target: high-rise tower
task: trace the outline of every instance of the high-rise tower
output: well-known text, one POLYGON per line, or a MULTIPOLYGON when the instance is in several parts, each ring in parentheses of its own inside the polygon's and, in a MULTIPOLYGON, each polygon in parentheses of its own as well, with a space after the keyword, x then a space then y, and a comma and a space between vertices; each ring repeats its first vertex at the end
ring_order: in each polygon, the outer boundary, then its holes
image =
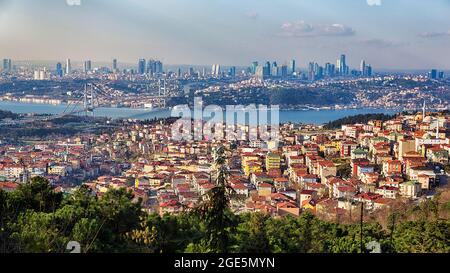
POLYGON ((66 74, 71 74, 72 70, 71 65, 71 60, 68 58, 66 61, 66 74))

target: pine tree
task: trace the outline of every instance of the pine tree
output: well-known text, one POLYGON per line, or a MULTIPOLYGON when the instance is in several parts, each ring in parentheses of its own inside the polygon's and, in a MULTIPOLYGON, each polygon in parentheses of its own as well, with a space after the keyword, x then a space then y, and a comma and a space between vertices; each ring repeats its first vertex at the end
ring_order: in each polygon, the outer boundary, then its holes
POLYGON ((222 145, 215 150, 214 155, 213 175, 215 178, 215 186, 204 195, 204 200, 195 210, 205 222, 206 230, 206 238, 201 243, 201 248, 203 252, 224 253, 228 252, 229 238, 229 229, 232 224, 232 216, 229 210, 231 196, 233 192, 232 188, 228 185, 229 171, 226 161, 225 150, 222 145))

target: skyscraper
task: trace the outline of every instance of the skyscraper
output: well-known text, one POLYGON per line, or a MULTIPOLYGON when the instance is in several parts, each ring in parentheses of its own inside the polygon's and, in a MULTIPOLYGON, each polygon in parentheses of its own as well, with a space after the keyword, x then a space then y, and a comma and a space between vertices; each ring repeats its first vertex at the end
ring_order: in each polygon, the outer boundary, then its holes
POLYGON ((274 61, 272 64, 271 71, 270 75, 271 74, 273 76, 280 76, 278 75, 279 71, 278 67, 277 62, 274 61))
POLYGON ((71 60, 68 58, 66 61, 66 74, 71 74, 72 70, 71 65, 71 60))
POLYGON ((315 70, 315 64, 314 62, 310 62, 308 66, 308 78, 310 81, 314 81, 315 79, 315 73, 314 68, 315 70))
POLYGON ((263 73, 265 77, 271 76, 271 65, 269 61, 267 61, 264 67, 263 72, 263 73))
POLYGON ((151 75, 153 75, 155 72, 156 67, 155 66, 155 60, 151 59, 147 61, 146 72, 147 73, 151 75))
POLYGON ((429 77, 432 79, 437 79, 437 75, 438 73, 436 69, 432 69, 429 73, 429 77))
POLYGON ((34 71, 34 80, 47 80, 48 78, 48 76, 46 68, 45 68, 41 70, 38 70, 34 71))
POLYGON ((236 76, 236 68, 237 67, 234 66, 230 67, 229 72, 229 76, 234 77, 236 76))
POLYGON ((348 69, 346 63, 346 56, 347 55, 343 54, 340 56, 339 63, 339 71, 340 75, 347 75, 348 73, 348 69))
POLYGON ((262 66, 263 65, 258 65, 255 70, 255 76, 261 80, 262 80, 266 77, 265 73, 266 67, 262 66))
POLYGON ((3 71, 11 71, 12 69, 12 63, 11 59, 3 59, 3 71))
POLYGON ((324 76, 330 77, 334 77, 336 70, 335 72, 336 68, 335 65, 330 63, 326 63, 325 66, 324 72, 324 76))
POLYGON ((155 64, 155 73, 158 74, 163 73, 163 63, 160 61, 156 61, 155 64))
POLYGON ((252 62, 251 69, 250 73, 255 75, 256 73, 256 68, 258 67, 258 63, 259 62, 256 61, 252 62))
POLYGON ((62 65, 59 61, 56 65, 56 75, 59 77, 63 77, 63 73, 64 73, 62 65))
POLYGON ((194 73, 194 68, 192 67, 190 67, 188 71, 190 72, 188 73, 190 77, 193 77, 195 72, 194 73))
POLYGON ((92 64, 91 60, 88 60, 84 62, 84 73, 87 73, 91 71, 92 69, 92 64))
POLYGON ((221 71, 220 66, 219 64, 213 64, 212 67, 212 73, 211 71, 212 76, 216 76, 216 77, 220 75, 221 71))
POLYGON ((367 66, 366 67, 366 76, 371 77, 373 73, 372 67, 373 66, 369 65, 367 66))
POLYGON ((293 60, 291 60, 289 72, 291 74, 295 74, 296 70, 296 62, 293 58, 293 60))
POLYGON ((163 66, 162 62, 158 60, 150 59, 147 64, 146 73, 148 73, 153 76, 153 75, 158 74, 164 73, 163 72, 163 66))
POLYGON ((341 60, 339 59, 337 59, 335 69, 336 67, 336 74, 339 75, 341 74, 341 60))
POLYGON ((146 60, 144 59, 139 59, 138 64, 138 74, 141 74, 142 75, 146 73, 146 60))
POLYGON ((365 61, 366 60, 362 60, 360 64, 360 72, 362 76, 367 76, 367 69, 365 61))
POLYGON ((288 66, 285 64, 281 66, 281 77, 285 78, 286 77, 288 76, 288 66))
POLYGON ((323 67, 322 67, 317 63, 315 63, 314 66, 314 71, 315 77, 313 77, 317 80, 323 78, 323 67))
POLYGON ((117 63, 117 59, 113 59, 112 66, 113 73, 114 71, 115 73, 118 69, 117 63))

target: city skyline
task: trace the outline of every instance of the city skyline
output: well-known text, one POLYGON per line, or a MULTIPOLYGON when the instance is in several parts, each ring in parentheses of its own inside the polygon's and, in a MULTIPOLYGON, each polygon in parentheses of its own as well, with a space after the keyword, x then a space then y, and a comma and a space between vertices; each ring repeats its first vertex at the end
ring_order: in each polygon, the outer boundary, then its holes
POLYGON ((198 1, 194 3, 180 0, 142 2, 138 1, 106 1, 100 0, 82 1, 80 6, 71 6, 62 0, 55 0, 42 2, 25 0, 20 2, 5 0, 0 2, 0 36, 9 43, 0 43, 1 57, 16 60, 89 60, 107 62, 118 59, 119 63, 135 63, 140 58, 156 58, 169 65, 202 65, 219 63, 225 66, 248 66, 254 60, 277 60, 280 64, 295 59, 300 67, 306 67, 309 61, 325 64, 342 54, 348 55, 348 66, 358 68, 362 59, 378 69, 449 69, 450 57, 446 52, 450 45, 450 2, 445 0, 429 1, 382 1, 382 5, 368 5, 366 0, 358 0, 341 2, 328 0, 310 1, 283 0, 275 4, 271 1, 198 1), (433 16, 424 14, 427 9, 433 16), (382 14, 383 21, 378 20, 382 14))

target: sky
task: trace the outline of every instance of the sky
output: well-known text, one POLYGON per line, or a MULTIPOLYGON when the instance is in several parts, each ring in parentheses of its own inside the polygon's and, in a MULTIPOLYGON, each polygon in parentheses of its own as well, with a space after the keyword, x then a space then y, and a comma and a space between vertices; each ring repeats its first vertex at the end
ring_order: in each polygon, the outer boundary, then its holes
POLYGON ((376 69, 450 69, 450 0, 0 0, 0 58, 10 58, 14 60, 63 60, 67 58, 78 60, 109 61, 116 57, 121 62, 137 63, 138 58, 157 58, 168 64, 195 64, 248 65, 255 60, 262 62, 268 60, 283 64, 295 59, 300 67, 305 67, 310 61, 335 63, 340 54, 346 54, 349 66, 357 68, 363 58, 376 69))

